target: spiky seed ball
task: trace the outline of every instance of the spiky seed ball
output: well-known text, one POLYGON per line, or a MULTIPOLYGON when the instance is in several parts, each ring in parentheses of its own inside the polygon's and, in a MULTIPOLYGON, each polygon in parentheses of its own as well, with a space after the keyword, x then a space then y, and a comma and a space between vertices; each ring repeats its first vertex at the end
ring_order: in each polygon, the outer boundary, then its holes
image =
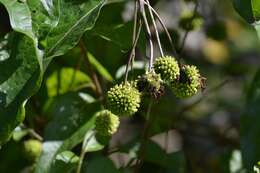
POLYGON ((26 158, 30 161, 36 161, 39 156, 40 156, 42 149, 42 143, 40 141, 33 139, 32 139, 25 141, 23 144, 23 151, 25 155, 26 158))
POLYGON ((127 83, 116 85, 109 90, 107 94, 107 102, 109 110, 111 110, 112 113, 119 115, 131 115, 138 111, 138 109, 140 106, 141 97, 141 93, 133 86, 133 84, 127 82, 127 83))
POLYGON ((164 86, 163 86, 161 78, 159 74, 156 74, 153 70, 149 72, 147 72, 143 75, 138 77, 137 82, 137 87, 140 92, 145 95, 151 96, 156 99, 163 95, 164 93, 164 86))
POLYGON ((175 59, 174 57, 168 56, 164 56, 166 57, 161 57, 156 59, 153 67, 155 72, 160 75, 163 81, 169 83, 174 81, 178 79, 180 74, 180 71, 178 63, 175 59))
POLYGON ((199 72, 196 66, 190 65, 183 65, 181 69, 180 76, 179 80, 171 84, 172 86, 173 91, 177 98, 185 98, 190 97, 196 94, 201 87, 201 77, 199 72))
POLYGON ((108 110, 102 110, 96 114, 95 127, 98 135, 103 136, 110 136, 114 134, 117 130, 120 122, 118 116, 115 115, 108 110))

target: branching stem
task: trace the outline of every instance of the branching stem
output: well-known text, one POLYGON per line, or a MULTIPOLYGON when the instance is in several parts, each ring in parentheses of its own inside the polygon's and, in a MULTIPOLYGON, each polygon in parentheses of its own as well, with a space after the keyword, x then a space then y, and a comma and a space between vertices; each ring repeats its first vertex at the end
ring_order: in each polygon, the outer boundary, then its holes
POLYGON ((147 18, 144 6, 145 2, 144 0, 139 0, 140 10, 145 26, 147 32, 147 36, 149 41, 150 49, 150 54, 149 67, 148 71, 151 71, 152 69, 153 62, 154 58, 154 50, 152 38, 151 32, 147 18))
POLYGON ((164 57, 164 54, 161 43, 158 30, 154 17, 152 10, 152 8, 149 2, 149 0, 145 0, 145 1, 148 5, 148 7, 151 19, 155 30, 155 33, 159 49, 161 56, 164 57))
POLYGON ((129 67, 132 61, 135 56, 135 52, 136 48, 140 35, 142 26, 142 22, 140 20, 139 25, 139 26, 137 34, 133 45, 132 48, 131 52, 129 56, 128 62, 126 66, 125 77, 125 83, 127 82, 129 71, 129 67))
POLYGON ((164 30, 169 41, 171 45, 173 52, 174 56, 177 57, 178 57, 178 55, 174 45, 174 43, 168 30, 166 26, 160 16, 157 12, 151 5, 146 3, 147 2, 144 2, 146 6, 147 5, 150 9, 151 7, 152 12, 156 15, 155 16, 158 20, 164 30))

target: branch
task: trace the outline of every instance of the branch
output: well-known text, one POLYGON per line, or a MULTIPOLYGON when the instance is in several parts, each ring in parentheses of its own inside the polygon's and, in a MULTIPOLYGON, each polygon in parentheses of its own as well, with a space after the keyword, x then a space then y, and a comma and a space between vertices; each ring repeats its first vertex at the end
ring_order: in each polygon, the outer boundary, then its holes
POLYGON ((148 7, 151 19, 155 30, 155 33, 159 49, 161 56, 164 57, 164 53, 162 48, 160 39, 158 30, 154 17, 152 10, 152 8, 149 2, 149 0, 145 0, 148 5, 148 7))
POLYGON ((129 71, 129 67, 131 62, 135 56, 135 50, 140 36, 142 25, 142 23, 140 19, 139 21, 139 26, 137 34, 133 44, 131 52, 129 56, 128 62, 126 66, 125 77, 125 83, 127 82, 129 71))
POLYGON ((147 18, 146 13, 144 8, 144 4, 145 4, 144 0, 139 0, 140 9, 141 15, 142 13, 143 20, 145 24, 145 26, 147 33, 148 38, 150 47, 150 56, 149 67, 149 71, 153 70, 152 69, 153 61, 154 57, 154 53, 153 44, 152 37, 150 29, 147 18))
POLYGON ((150 9, 151 7, 152 12, 156 15, 155 16, 158 20, 164 30, 169 41, 173 51, 174 56, 178 58, 178 55, 172 39, 170 34, 166 26, 160 16, 156 11, 151 5, 146 3, 147 2, 144 2, 146 6, 147 5, 150 9))

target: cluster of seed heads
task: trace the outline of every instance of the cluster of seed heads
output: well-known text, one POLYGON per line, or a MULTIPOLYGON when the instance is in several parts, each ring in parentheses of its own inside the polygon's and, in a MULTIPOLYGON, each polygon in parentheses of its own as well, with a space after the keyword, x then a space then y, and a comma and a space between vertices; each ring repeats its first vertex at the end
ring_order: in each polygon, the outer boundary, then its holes
POLYGON ((100 112, 97 113, 95 124, 96 126, 96 130, 99 136, 110 136, 116 132, 118 128, 119 124, 119 120, 118 115, 124 115, 128 116, 133 114, 138 111, 139 105, 140 107, 141 97, 141 93, 136 89, 135 84, 136 83, 131 83, 127 82, 117 85, 116 85, 110 89, 107 93, 107 105, 109 110, 104 110, 100 112))
POLYGON ((163 79, 164 83, 168 84, 172 89, 177 98, 185 98, 190 97, 196 94, 202 87, 203 86, 202 81, 203 78, 201 76, 198 69, 193 65, 180 65, 173 57, 165 56, 167 57, 162 57, 157 59, 154 64, 154 69, 157 74, 160 74, 162 79, 163 79), (174 69, 172 68, 175 67, 174 69))
POLYGON ((202 87, 202 78, 196 66, 190 65, 181 65, 176 61, 174 57, 168 56, 164 56, 156 59, 153 65, 153 69, 143 75, 138 77, 136 81, 132 82, 126 82, 113 86, 107 93, 107 106, 108 110, 104 110, 97 113, 96 120, 96 129, 97 133, 101 136, 110 136, 116 132, 119 125, 119 120, 118 115, 124 115, 129 116, 137 112, 140 106, 141 101, 141 97, 148 96, 157 99, 164 94, 164 85, 169 85, 176 97, 181 98, 185 98, 190 97, 196 94, 202 87))

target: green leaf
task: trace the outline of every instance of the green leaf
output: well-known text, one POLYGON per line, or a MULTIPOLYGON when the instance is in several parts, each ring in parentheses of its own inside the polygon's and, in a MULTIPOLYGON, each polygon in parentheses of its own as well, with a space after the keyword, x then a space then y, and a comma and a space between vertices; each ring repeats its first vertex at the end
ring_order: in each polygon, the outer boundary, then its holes
POLYGON ((257 32, 259 39, 260 37, 260 21, 259 21, 255 23, 254 26, 257 32))
POLYGON ((69 93, 55 98, 50 104, 48 112, 53 117, 53 121, 48 124, 45 131, 45 139, 46 141, 43 146, 43 152, 37 164, 36 169, 36 173, 48 173, 54 169, 53 164, 55 159, 58 154, 66 150, 70 150, 78 144, 83 141, 85 134, 94 127, 94 115, 100 108, 100 103, 97 102, 88 104, 78 93, 69 93))
POLYGON ((77 166, 79 159, 79 157, 72 152, 70 151, 63 151, 63 152, 57 155, 55 161, 52 172, 55 173, 59 172, 66 173, 72 173, 75 169, 77 166))
POLYGON ((15 141, 19 141, 29 133, 29 129, 23 129, 19 126, 17 127, 16 127, 13 133, 13 140, 15 141))
POLYGON ((148 141, 146 145, 145 154, 145 158, 144 156, 145 161, 157 164, 165 168, 168 172, 183 173, 185 172, 185 161, 184 156, 182 152, 167 153, 157 144, 152 141, 148 141), (161 159, 158 159, 159 158, 161 159))
POLYGON ((252 172, 253 166, 259 161, 260 155, 260 125, 259 127, 260 118, 259 114, 260 110, 259 103, 260 105, 260 70, 259 70, 256 75, 252 82, 251 87, 249 90, 247 98, 247 102, 246 106, 245 111, 241 117, 241 146, 242 154, 244 165, 249 171, 250 172, 252 172))
POLYGON ((64 162, 65 163, 77 163, 79 161, 79 157, 72 152, 70 151, 65 151, 57 155, 56 160, 60 160, 64 162))
POLYGON ((43 1, 35 0, 27 0, 28 4, 31 11, 33 22, 33 27, 34 31, 39 38, 40 43, 42 48, 45 52, 45 66, 50 62, 52 58, 58 56, 62 55, 75 46, 84 32, 92 28, 93 27, 98 16, 101 8, 105 2, 105 0, 90 0, 86 1, 82 0, 75 1, 59 0, 55 1, 41 0, 43 1))
POLYGON ((101 156, 99 157, 97 157, 87 162, 84 162, 83 166, 82 167, 82 172, 89 173, 117 173, 119 172, 116 168, 112 161, 108 158, 101 156))
MULTIPOLYGON (((125 5, 127 1, 115 1, 117 2, 110 3, 105 6, 104 7, 100 14, 100 16, 97 21, 95 27, 90 31, 86 32, 86 36, 94 35, 98 36, 114 44, 120 48, 120 51, 124 52, 124 53, 128 51, 132 46, 132 36, 134 24, 132 21, 126 22, 125 21, 122 16, 122 11, 124 11, 125 5), (110 12, 113 11, 113 13, 110 12)), ((146 42, 145 40, 145 36, 142 32, 139 41, 138 46, 144 53, 145 51, 145 46, 146 42)))
MULTIPOLYGON (((155 164, 165 169, 165 171, 169 172, 180 173, 184 173, 185 171, 185 160, 183 152, 180 151, 171 153, 166 153, 164 149, 156 143, 151 140, 147 140, 144 149, 144 161, 146 162, 155 164)), ((124 145, 120 146, 120 152, 126 153, 132 158, 137 158, 140 147, 140 140, 139 142, 137 138, 124 145)))
POLYGON ((252 8, 255 20, 260 20, 260 1, 258 0, 251 0, 252 4, 252 8))
POLYGON ((44 111, 51 117, 53 117, 53 120, 49 123, 45 129, 44 138, 44 139, 49 140, 64 140, 71 136, 79 127, 83 125, 91 119, 93 115, 100 107, 98 106, 98 102, 90 103, 86 102, 86 100, 82 97, 81 93, 67 93, 67 94, 59 96, 53 99, 52 99, 50 103, 48 103, 48 109, 44 111))
POLYGON ((34 34, 32 28, 32 24, 31 13, 26 3, 23 3, 16 0, 0 0, 0 4, 1 2, 5 7, 7 10, 9 14, 10 22, 12 27, 15 31, 23 33, 32 38, 34 38, 34 34))
POLYGON ((37 37, 41 47, 44 51, 44 67, 46 68, 52 58, 57 56, 62 55, 75 46, 82 35, 86 31, 93 27, 98 16, 101 8, 105 2, 105 0, 90 0, 86 1, 82 0, 75 1, 59 0, 55 1, 43 0, 28 0, 24 2, 19 2, 16 0, 0 0, 4 5, 8 11, 12 27, 15 31, 21 32, 33 38, 37 37))
POLYGON ((94 130, 90 130, 92 131, 88 131, 88 133, 86 133, 84 141, 84 147, 83 145, 85 152, 93 152, 101 150, 104 148, 104 145, 101 144, 97 141, 94 130))
POLYGON ((248 23, 253 25, 255 28, 258 34, 258 35, 260 39, 260 1, 258 0, 233 0, 233 2, 234 6, 237 11, 248 23))
POLYGON ((75 46, 83 33, 92 28, 98 16, 100 10, 105 1, 106 0, 90 0, 86 1, 80 0, 76 2, 74 1, 61 0, 53 1, 44 0, 40 1, 36 0, 19 1, 13 0, 0 0, 6 8, 9 14, 12 28, 18 32, 24 33, 32 39, 30 39, 21 35, 16 37, 10 47, 11 57, 7 59, 1 57, 0 70, 0 145, 9 139, 12 131, 24 118, 24 108, 25 100, 29 98, 39 87, 42 75, 42 67, 43 65, 45 69, 53 57, 63 54, 75 46), (44 53, 44 63, 42 66, 42 53, 44 53), (44 51, 40 53, 37 47, 39 47, 44 51))
POLYGON ((98 72, 101 76, 105 78, 106 80, 111 81, 113 80, 113 77, 111 75, 104 66, 100 63, 98 61, 92 54, 88 53, 88 57, 91 64, 98 72))
POLYGON ((69 91, 71 91, 76 90, 76 89, 84 84, 88 84, 92 81, 91 80, 88 75, 78 70, 71 68, 64 68, 60 69, 57 69, 59 70, 53 72, 48 78, 46 82, 49 98, 55 96, 59 94, 63 94, 69 91))
POLYGON ((9 49, 5 51, 8 52, 4 58, 0 62, 0 145, 8 140, 13 130, 17 126, 23 121, 24 117, 24 108, 25 100, 27 99, 38 90, 42 77, 41 62, 37 51, 35 47, 35 42, 30 38, 22 34, 17 33, 13 33, 8 37, 6 41, 8 41, 7 46, 9 49))
MULTIPOLYGON (((122 65, 127 63, 127 53, 132 47, 132 42, 133 22, 127 22, 123 19, 122 14, 125 8, 125 6, 128 1, 123 1, 113 0, 113 2, 107 4, 103 7, 99 17, 95 25, 91 30, 87 31, 84 35, 84 41, 87 46, 89 52, 91 52, 98 61, 110 71, 108 72, 114 76, 118 68, 122 65)), ((146 40, 144 32, 141 32, 141 36, 138 44, 138 48, 144 53, 146 49, 146 40)))

